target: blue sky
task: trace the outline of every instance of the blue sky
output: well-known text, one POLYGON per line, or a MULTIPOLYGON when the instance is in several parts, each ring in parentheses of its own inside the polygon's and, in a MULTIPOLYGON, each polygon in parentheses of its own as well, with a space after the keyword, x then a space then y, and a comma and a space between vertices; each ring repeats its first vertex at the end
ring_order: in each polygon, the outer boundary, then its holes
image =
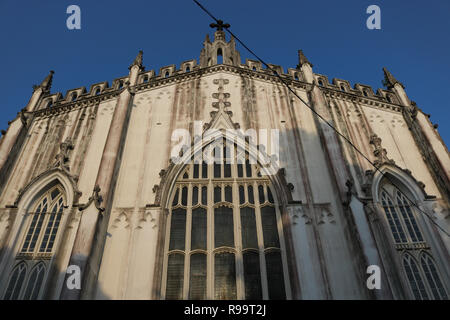
MULTIPOLYGON (((297 66, 297 49, 302 49, 313 64, 315 72, 350 81, 352 85, 359 83, 371 85, 375 90, 382 86, 382 67, 386 66, 406 87, 407 94, 427 113, 431 113, 431 121, 440 125, 438 130, 446 143, 450 144, 450 129, 446 122, 450 119, 450 104, 448 100, 450 81, 450 0, 398 0, 380 1, 353 0, 303 1, 229 0, 225 1, 201 0, 203 4, 218 17, 231 24, 232 30, 267 62, 280 65, 285 69, 297 66), (366 25, 366 9, 371 3, 381 7, 381 30, 367 30, 366 25)), ((144 50, 144 66, 158 71, 159 67, 198 58, 206 33, 214 33, 208 26, 212 21, 190 0, 167 0, 163 1, 135 0, 119 1, 93 0, 51 0, 34 1, 0 0, 0 72, 0 129, 7 129, 7 124, 28 101, 32 93, 32 85, 40 83, 50 70, 55 70, 52 92, 61 92, 65 95, 67 90, 103 81, 110 81, 128 73, 128 67, 140 49, 144 50), (66 9, 71 3, 81 7, 81 30, 70 31, 66 27, 66 9)), ((242 61, 252 57, 240 47, 242 61)))

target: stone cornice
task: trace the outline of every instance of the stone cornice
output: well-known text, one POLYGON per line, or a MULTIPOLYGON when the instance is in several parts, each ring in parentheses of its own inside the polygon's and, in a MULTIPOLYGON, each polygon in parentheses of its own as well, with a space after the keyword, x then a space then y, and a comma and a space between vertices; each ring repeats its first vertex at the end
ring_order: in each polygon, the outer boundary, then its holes
MULTIPOLYGON (((206 75, 222 72, 250 77, 256 79, 278 83, 283 83, 277 76, 267 71, 259 71, 252 70, 243 66, 235 66, 223 64, 208 67, 195 69, 189 72, 178 73, 166 78, 159 76, 152 77, 148 82, 137 84, 134 88, 137 92, 182 82, 201 78, 206 75)), ((124 88, 118 89, 109 88, 99 95, 92 96, 84 95, 80 96, 76 101, 70 102, 63 100, 56 101, 52 107, 38 110, 34 112, 34 116, 49 116, 72 110, 79 107, 87 107, 118 96, 124 88)), ((362 94, 351 92, 343 92, 337 89, 326 87, 320 87, 326 96, 331 97, 344 98, 371 106, 401 112, 401 106, 397 104, 392 103, 382 100, 376 96, 371 97, 367 97, 362 94)), ((312 85, 303 81, 293 79, 291 75, 287 74, 280 74, 283 80, 295 89, 311 90, 312 85)))
POLYGON ((332 88, 320 87, 326 97, 335 98, 339 98, 356 102, 367 105, 373 107, 384 109, 388 109, 392 111, 399 112, 401 113, 403 106, 385 101, 380 99, 376 99, 376 97, 368 97, 361 95, 349 92, 343 92, 337 89, 332 88))
POLYGON ((56 102, 52 107, 48 108, 41 109, 33 112, 35 117, 41 117, 54 115, 69 111, 74 110, 81 107, 86 107, 98 104, 104 101, 117 97, 123 90, 123 88, 117 90, 106 92, 95 96, 81 97, 77 100, 72 102, 67 102, 63 100, 56 102))

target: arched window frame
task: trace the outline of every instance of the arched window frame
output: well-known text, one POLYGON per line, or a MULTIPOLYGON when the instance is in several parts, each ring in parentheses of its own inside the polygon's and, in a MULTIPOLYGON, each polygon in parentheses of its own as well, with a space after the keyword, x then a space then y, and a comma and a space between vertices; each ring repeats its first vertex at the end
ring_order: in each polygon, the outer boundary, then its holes
POLYGON ((398 215, 402 216, 403 212, 398 208, 397 196, 408 197, 411 201, 422 202, 425 196, 420 187, 416 186, 415 182, 394 167, 387 166, 380 169, 391 178, 388 180, 381 175, 377 174, 373 181, 372 191, 375 196, 374 200, 378 202, 380 207, 380 213, 386 223, 393 240, 394 245, 400 261, 401 272, 404 276, 405 284, 409 289, 412 298, 419 299, 439 299, 441 298, 433 293, 432 286, 426 276, 425 270, 421 264, 422 257, 428 257, 432 262, 439 280, 442 284, 442 296, 446 295, 448 298, 448 289, 445 282, 445 275, 439 272, 439 266, 433 257, 428 237, 433 236, 425 232, 426 228, 424 224, 426 221, 417 213, 417 209, 410 205, 411 212, 418 229, 422 235, 422 239, 418 241, 410 235, 411 225, 409 229, 402 217, 400 218, 407 240, 406 242, 396 242, 392 230, 392 225, 390 224, 386 215, 386 211, 383 206, 382 193, 388 189, 390 197, 395 204, 398 215), (424 288, 422 293, 418 293, 412 282, 411 274, 404 262, 409 261, 417 267, 417 277, 421 279, 424 288), (390 180, 395 181, 395 187, 390 180))
MULTIPOLYGON (((68 220, 68 213, 71 211, 72 205, 78 198, 79 194, 73 180, 59 169, 52 169, 42 174, 31 181, 28 185, 24 187, 17 200, 17 218, 12 227, 11 233, 18 235, 14 239, 10 239, 7 245, 11 248, 10 252, 5 258, 4 272, 0 276, 0 288, 4 288, 0 293, 0 299, 6 295, 6 291, 13 269, 21 262, 25 262, 27 269, 26 278, 22 284, 21 292, 18 299, 23 299, 25 287, 32 272, 37 265, 41 263, 45 268, 44 276, 42 281, 42 285, 38 293, 37 299, 42 299, 45 293, 46 284, 49 276, 49 271, 53 263, 57 263, 54 258, 57 253, 68 220), (21 252, 24 240, 27 234, 31 216, 29 211, 34 209, 45 194, 50 192, 58 185, 64 197, 64 208, 58 230, 55 236, 52 252, 25 254, 21 252)), ((53 288, 54 292, 51 298, 56 300, 63 284, 64 274, 58 275, 58 288, 53 288)), ((47 225, 43 223, 42 235, 45 234, 45 229, 47 225)), ((60 254, 67 255, 67 251, 60 254)), ((73 244, 65 244, 70 246, 73 244)))
MULTIPOLYGON (((224 165, 221 165, 221 176, 214 179, 214 166, 211 164, 207 166, 208 173, 207 178, 203 178, 203 167, 200 163, 195 170, 196 161, 191 161, 179 174, 167 203, 169 204, 165 235, 164 259, 162 271, 161 295, 163 299, 168 298, 167 286, 168 276, 168 259, 173 254, 178 254, 184 256, 183 290, 172 296, 188 300, 190 289, 189 283, 190 257, 196 253, 203 253, 207 255, 207 268, 208 272, 207 289, 207 299, 213 299, 218 297, 214 284, 214 268, 215 255, 224 253, 235 254, 236 272, 242 269, 242 258, 246 252, 258 252, 263 295, 264 300, 269 298, 265 260, 266 254, 276 253, 280 259, 283 281, 284 296, 278 298, 287 298, 291 297, 285 245, 282 229, 281 216, 278 203, 270 179, 266 176, 262 176, 259 172, 260 168, 258 164, 251 164, 252 170, 252 177, 247 177, 244 163, 244 177, 237 177, 237 161, 232 167, 232 176, 228 182, 225 176, 224 165), (217 246, 214 242, 214 208, 227 207, 232 209, 233 220, 234 246, 217 246), (191 232, 192 228, 192 208, 204 207, 207 211, 208 237, 208 250, 189 250, 189 242, 192 236, 191 232), (240 213, 242 207, 249 207, 254 208, 257 222, 258 248, 241 248, 242 241, 240 213), (172 212, 183 207, 186 211, 185 239, 186 243, 185 250, 170 250, 171 228, 172 212), (260 208, 269 206, 273 208, 275 216, 277 236, 279 240, 279 247, 264 247, 260 208), (196 205, 191 205, 194 186, 198 188, 198 197, 201 197, 202 180, 206 184, 208 201, 205 206, 200 199, 196 205), (258 186, 259 182, 263 186, 265 200, 270 198, 272 202, 266 200, 263 204, 259 204, 258 186), (227 201, 225 197, 225 189, 226 185, 232 185, 232 202, 227 201), (239 203, 239 185, 245 186, 245 203, 239 203), (221 186, 221 199, 214 203, 214 186, 221 186), (182 204, 182 188, 188 188, 188 207, 182 204), (250 200, 248 192, 250 185, 253 189, 253 200, 250 200), (198 177, 199 184, 193 177, 195 173, 198 177)), ((239 277, 236 273, 236 297, 227 297, 241 299, 245 298, 245 286, 242 282, 243 274, 239 277)), ((250 157, 246 151, 246 160, 250 157)))

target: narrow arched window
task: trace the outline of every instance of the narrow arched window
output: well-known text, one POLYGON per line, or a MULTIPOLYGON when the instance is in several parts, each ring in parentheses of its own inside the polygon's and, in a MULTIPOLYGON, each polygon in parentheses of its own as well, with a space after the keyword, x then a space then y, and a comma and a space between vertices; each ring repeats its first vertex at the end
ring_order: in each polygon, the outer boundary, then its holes
POLYGON ((427 291, 423 280, 422 275, 416 262, 414 258, 409 254, 405 254, 403 258, 403 265, 412 291, 415 299, 422 300, 427 300, 429 299, 427 291))
POLYGON ((298 81, 299 79, 298 73, 295 73, 294 75, 294 79, 298 81))
POLYGON ((71 98, 71 100, 72 102, 77 100, 77 93, 73 92, 75 93, 72 93, 71 98))
POLYGON ((97 89, 96 87, 95 94, 96 95, 100 95, 101 91, 102 90, 98 87, 97 89))
POLYGON ((252 68, 253 71, 257 71, 256 67, 254 65, 252 68))
POLYGON ((169 71, 166 71, 165 74, 165 78, 168 78, 170 76, 169 71))
POLYGON ((42 284, 45 274, 45 267, 44 263, 40 262, 31 270, 27 285, 24 294, 23 299, 26 300, 36 300, 38 297, 42 284))
POLYGON ((179 178, 175 181, 168 212, 163 270, 162 295, 167 299, 285 299, 288 295, 288 278, 282 233, 281 217, 271 190, 272 184, 268 176, 255 174, 259 169, 258 164, 253 162, 248 152, 225 139, 218 139, 199 152, 206 158, 198 160, 197 155, 193 156, 191 161, 180 173, 179 178), (242 159, 238 167, 238 154, 242 159), (182 200, 185 189, 186 200, 182 200))
POLYGON ((54 256, 57 238, 59 231, 65 204, 65 195, 62 186, 53 182, 44 193, 37 197, 35 203, 30 205, 24 220, 25 232, 21 243, 20 248, 15 257, 17 265, 12 271, 4 297, 7 299, 21 299, 30 300, 39 299, 42 294, 42 290, 47 272, 54 256))
POLYGON ((390 180, 384 178, 381 182, 380 199, 380 203, 383 209, 385 217, 390 229, 395 244, 395 248, 399 255, 402 261, 403 272, 406 276, 410 290, 415 299, 427 300, 430 299, 448 299, 448 297, 445 286, 440 277, 437 266, 432 256, 430 246, 427 244, 416 216, 416 211, 411 203, 412 195, 403 185, 394 186, 390 180))
POLYGON ((188 65, 185 70, 185 72, 190 72, 190 68, 188 65))
POLYGON ((344 86, 342 84, 340 87, 341 91, 345 92, 346 91, 344 86))
POLYGON ((433 297, 437 300, 448 300, 448 296, 441 280, 439 273, 433 260, 431 256, 427 253, 423 253, 420 260, 422 269, 431 291, 433 297))
POLYGON ((34 207, 29 214, 31 220, 21 249, 21 254, 33 255, 39 253, 51 253, 53 249, 56 237, 61 219, 64 206, 64 198, 60 187, 56 186, 51 189, 42 196, 39 201, 34 207))
POLYGON ((396 243, 406 242, 406 236, 398 213, 396 209, 392 200, 386 191, 381 191, 381 202, 388 222, 391 229, 392 234, 396 243))
POLYGON ((123 88, 124 82, 123 81, 119 81, 119 83, 118 88, 121 89, 123 88))
POLYGON ((53 106, 53 102, 51 99, 47 101, 46 108, 51 108, 53 106))
POLYGON ((387 101, 391 103, 392 103, 392 99, 390 95, 388 93, 386 96, 387 101))
POLYGON ((11 273, 6 291, 4 298, 4 300, 15 300, 19 299, 19 298, 26 274, 27 267, 26 266, 25 262, 20 262, 13 270, 11 273))
POLYGON ((323 86, 323 82, 320 78, 318 81, 319 86, 323 86))
POLYGON ((145 75, 143 79, 143 83, 148 83, 149 79, 149 76, 147 75, 145 75))
POLYGON ((408 231, 410 238, 412 242, 422 242, 423 238, 418 226, 410 205, 409 201, 406 199, 405 195, 398 190, 396 190, 396 199, 398 208, 401 213, 404 223, 408 231))
POLYGON ((221 48, 218 48, 217 53, 217 64, 223 64, 223 53, 221 48))
POLYGON ((367 90, 364 89, 363 92, 363 94, 366 98, 368 95, 367 90))

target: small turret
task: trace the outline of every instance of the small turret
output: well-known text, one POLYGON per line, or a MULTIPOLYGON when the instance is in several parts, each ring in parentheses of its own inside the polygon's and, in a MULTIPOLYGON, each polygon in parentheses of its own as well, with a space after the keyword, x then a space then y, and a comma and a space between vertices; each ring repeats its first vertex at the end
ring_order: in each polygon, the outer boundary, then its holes
POLYGON ((403 88, 405 88, 403 84, 397 80, 395 78, 384 66, 383 68, 384 76, 383 85, 390 89, 394 88, 395 84, 398 83, 403 88))
POLYGON ((141 49, 133 62, 129 67, 129 69, 130 71, 133 66, 138 66, 140 70, 141 71, 142 71, 146 68, 143 65, 143 52, 141 49))
POLYGON ((207 35, 205 40, 203 49, 201 50, 200 59, 200 66, 202 68, 218 64, 220 63, 219 57, 222 57, 223 63, 228 65, 239 66, 241 62, 239 53, 236 49, 236 44, 234 38, 233 38, 227 43, 224 28, 226 29, 230 27, 230 25, 220 20, 216 23, 211 23, 210 26, 212 28, 216 28, 213 42, 210 41, 209 35, 207 35))
POLYGON ((33 88, 35 92, 38 88, 41 88, 44 94, 45 93, 49 93, 51 88, 54 71, 52 70, 51 70, 48 76, 44 79, 40 85, 34 85, 33 88))
POLYGON ((309 61, 304 54, 302 50, 298 50, 298 54, 299 64, 297 66, 298 69, 302 69, 300 68, 305 64, 309 64, 312 68, 313 66, 309 61))

